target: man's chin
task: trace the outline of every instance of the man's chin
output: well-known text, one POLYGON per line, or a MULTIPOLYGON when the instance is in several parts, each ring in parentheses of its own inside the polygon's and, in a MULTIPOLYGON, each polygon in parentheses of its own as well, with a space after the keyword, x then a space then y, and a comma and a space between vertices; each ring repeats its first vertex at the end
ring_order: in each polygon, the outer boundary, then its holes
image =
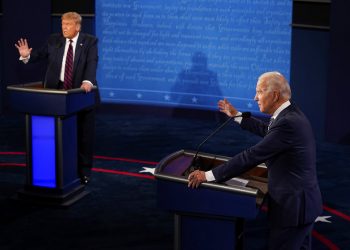
POLYGON ((62 32, 63 37, 67 38, 71 38, 70 37, 67 33, 62 32))

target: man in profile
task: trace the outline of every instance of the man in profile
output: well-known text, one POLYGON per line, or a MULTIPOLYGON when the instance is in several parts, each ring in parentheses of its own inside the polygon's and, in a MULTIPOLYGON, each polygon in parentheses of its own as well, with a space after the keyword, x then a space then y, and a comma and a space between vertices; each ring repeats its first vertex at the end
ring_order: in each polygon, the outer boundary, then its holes
MULTIPOLYGON (((196 170, 189 175, 189 187, 196 188, 203 182, 210 181, 223 182, 241 174, 262 163, 266 164, 268 171, 268 212, 270 228, 268 245, 270 250, 286 250, 311 249, 311 233, 315 219, 322 213, 322 200, 316 173, 316 153, 314 137, 311 126, 307 118, 297 106, 290 101, 291 95, 290 87, 284 76, 278 72, 267 72, 260 76, 257 83, 255 99, 261 112, 271 115, 269 124, 254 118, 234 118, 238 124, 245 129, 264 138, 255 145, 234 156, 227 162, 209 171, 205 172, 196 170)), ((220 111, 231 117, 241 114, 234 106, 225 99, 218 102, 220 111)))
MULTIPOLYGON (((24 63, 32 63, 41 60, 47 60, 47 68, 43 84, 45 88, 56 89, 63 89, 82 88, 86 92, 90 92, 93 86, 97 84, 96 79, 96 71, 98 58, 97 43, 98 41, 96 37, 81 32, 82 17, 77 12, 67 12, 62 15, 62 34, 52 34, 48 39, 47 43, 41 49, 34 49, 30 48, 26 39, 21 38, 15 45, 18 50, 20 56, 20 60, 24 63)), ((83 185, 89 182, 91 172, 93 156, 94 120, 95 108, 91 108, 78 113, 78 174, 83 185)))

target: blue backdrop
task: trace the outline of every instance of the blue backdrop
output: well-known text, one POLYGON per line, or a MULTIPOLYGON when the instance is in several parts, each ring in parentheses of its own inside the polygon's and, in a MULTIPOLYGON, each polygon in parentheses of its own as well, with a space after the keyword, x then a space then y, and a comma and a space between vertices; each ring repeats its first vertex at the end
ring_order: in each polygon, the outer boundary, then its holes
POLYGON ((99 55, 98 78, 102 99, 106 102, 151 104, 206 109, 217 109, 217 101, 225 96, 237 107, 242 110, 259 111, 253 99, 257 77, 265 71, 278 70, 289 79, 290 67, 291 27, 292 2, 287 0, 252 1, 244 0, 219 0, 215 1, 203 0, 181 1, 128 1, 96 0, 96 34, 99 39, 99 55))

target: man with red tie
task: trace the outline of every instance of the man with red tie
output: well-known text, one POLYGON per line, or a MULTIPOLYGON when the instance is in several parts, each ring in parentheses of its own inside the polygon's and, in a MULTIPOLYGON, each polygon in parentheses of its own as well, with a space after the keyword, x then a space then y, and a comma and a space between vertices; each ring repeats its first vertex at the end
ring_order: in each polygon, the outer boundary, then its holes
MULTIPOLYGON (((47 60, 47 68, 43 84, 45 88, 58 89, 64 89, 81 88, 90 93, 92 86, 97 85, 96 76, 96 72, 98 57, 97 45, 98 41, 96 37, 86 34, 80 32, 81 28, 82 18, 77 12, 67 12, 62 15, 62 34, 52 34, 48 39, 47 43, 41 48, 36 50, 29 47, 27 40, 21 38, 15 45, 20 55, 20 60, 24 63, 32 63, 41 60, 47 60)), ((92 108, 78 113, 78 173, 83 184, 89 183, 93 158, 94 118, 96 109, 92 108)))

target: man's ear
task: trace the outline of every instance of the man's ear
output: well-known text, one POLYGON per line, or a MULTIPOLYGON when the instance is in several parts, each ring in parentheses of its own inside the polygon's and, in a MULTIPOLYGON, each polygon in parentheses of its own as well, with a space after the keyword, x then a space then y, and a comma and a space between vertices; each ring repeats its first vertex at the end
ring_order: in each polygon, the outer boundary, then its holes
POLYGON ((280 92, 278 91, 273 91, 273 100, 274 102, 278 102, 280 98, 280 92))
POLYGON ((76 26, 76 31, 80 32, 81 30, 81 24, 80 24, 76 26))

